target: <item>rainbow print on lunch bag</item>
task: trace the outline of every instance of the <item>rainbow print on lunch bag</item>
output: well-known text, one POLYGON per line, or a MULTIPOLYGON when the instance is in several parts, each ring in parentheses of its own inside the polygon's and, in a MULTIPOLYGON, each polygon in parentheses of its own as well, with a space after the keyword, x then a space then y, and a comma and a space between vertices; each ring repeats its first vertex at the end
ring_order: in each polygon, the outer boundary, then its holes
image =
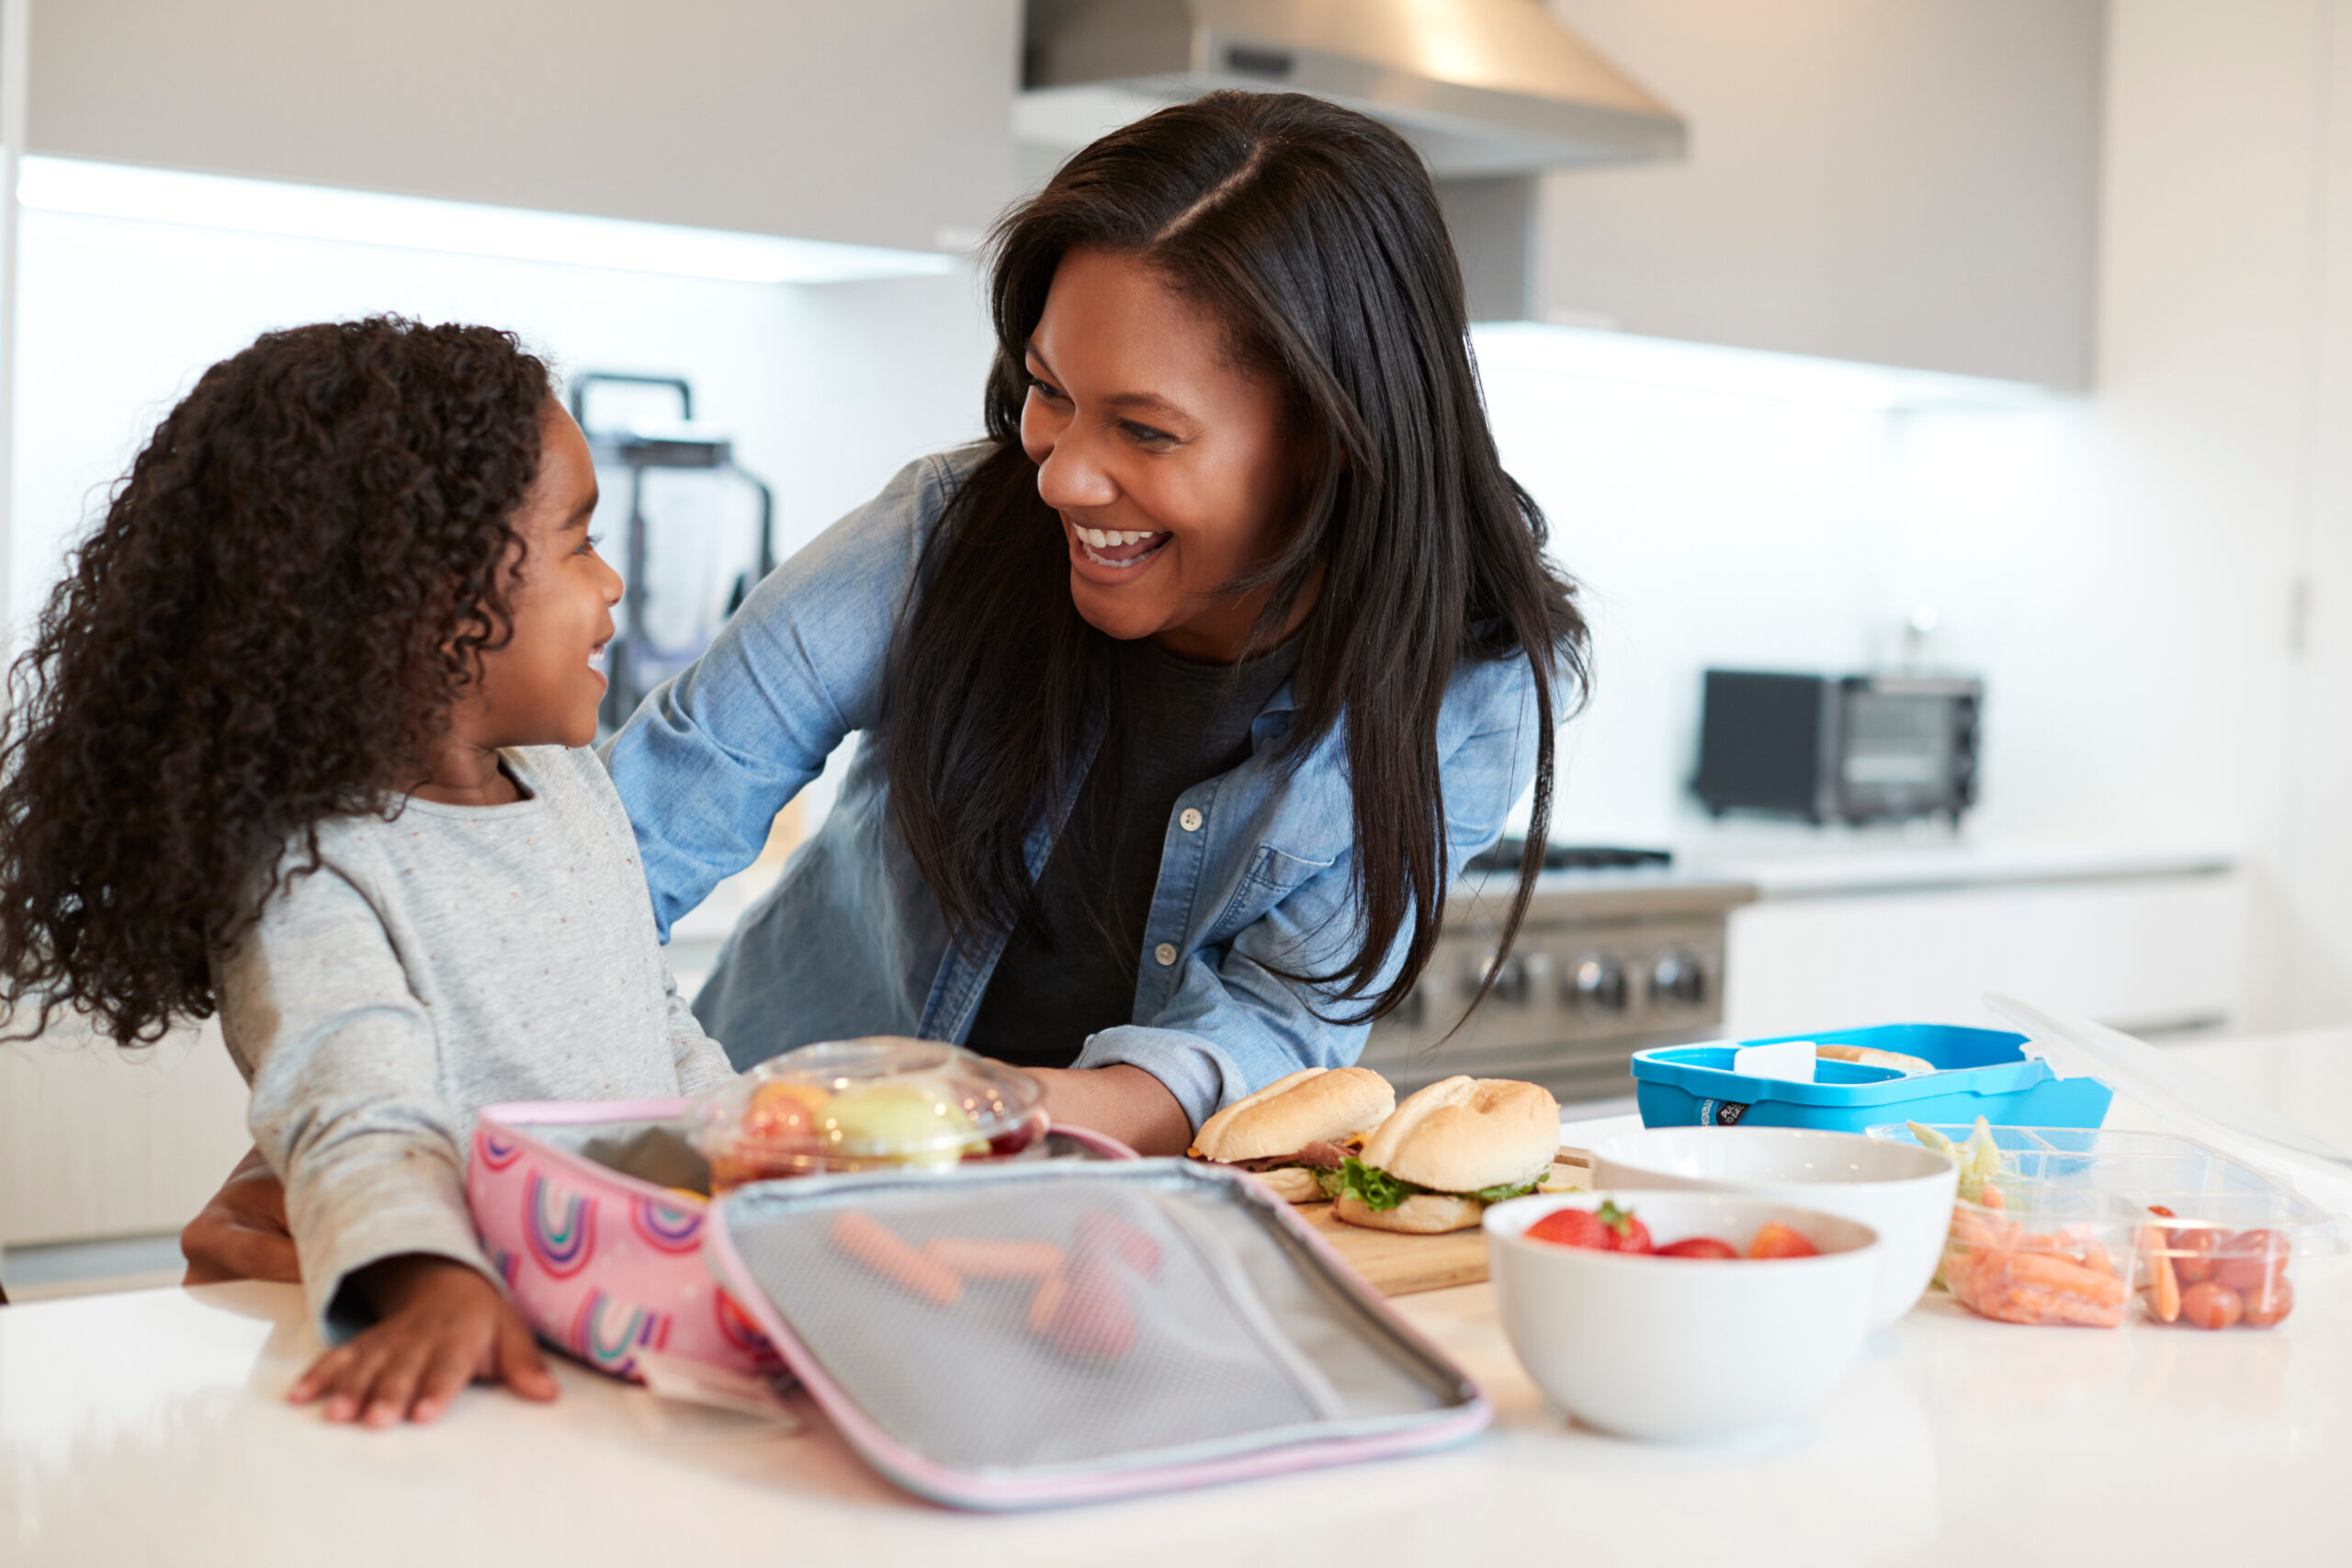
POLYGON ((473 1138, 466 1187, 476 1227, 509 1292, 542 1339, 599 1370, 640 1382, 638 1358, 647 1353, 697 1361, 740 1374, 774 1375, 782 1368, 767 1340, 718 1286, 700 1256, 707 1207, 691 1195, 653 1185, 591 1160, 542 1134, 555 1127, 640 1125, 674 1120, 687 1111, 689 1101, 674 1100, 496 1105, 482 1111, 473 1138))

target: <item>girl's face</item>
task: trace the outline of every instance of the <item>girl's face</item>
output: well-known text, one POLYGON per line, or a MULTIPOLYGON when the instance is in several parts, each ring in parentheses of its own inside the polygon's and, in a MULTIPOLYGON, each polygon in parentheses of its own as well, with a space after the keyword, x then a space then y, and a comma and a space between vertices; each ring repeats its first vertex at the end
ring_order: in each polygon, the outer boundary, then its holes
POLYGON ((1039 469, 1039 494, 1058 513, 1069 550, 1071 592, 1081 616, 1106 635, 1126 640, 1148 636, 1180 657, 1216 663, 1236 660, 1268 590, 1239 596, 1219 590, 1272 558, 1302 491, 1297 444, 1286 432, 1282 390, 1271 379, 1232 363, 1225 324, 1173 290, 1158 272, 1132 257, 1079 249, 1060 261, 1025 358, 1031 385, 1022 415, 1023 446, 1039 469))
POLYGON ((616 629, 610 610, 622 597, 623 579, 597 555, 589 529, 598 495, 593 459, 580 429, 561 405, 550 400, 542 413, 542 454, 537 472, 513 525, 525 547, 506 583, 513 633, 503 647, 482 655, 480 678, 460 704, 473 740, 484 746, 556 744, 576 747, 593 743, 606 679, 598 664, 616 629))

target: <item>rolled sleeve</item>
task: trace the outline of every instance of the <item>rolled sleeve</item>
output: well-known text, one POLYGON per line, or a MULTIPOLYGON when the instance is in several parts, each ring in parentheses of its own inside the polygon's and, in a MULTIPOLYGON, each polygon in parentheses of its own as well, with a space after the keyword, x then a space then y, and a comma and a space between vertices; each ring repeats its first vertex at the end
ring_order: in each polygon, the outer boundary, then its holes
POLYGON ((673 920, 703 901, 718 881, 747 867, 765 845, 775 815, 816 776, 846 735, 877 722, 891 635, 928 531, 945 504, 964 464, 934 457, 906 467, 875 499, 840 520, 763 580, 693 666, 654 690, 605 749, 605 761, 634 828, 660 933, 665 942, 673 920))

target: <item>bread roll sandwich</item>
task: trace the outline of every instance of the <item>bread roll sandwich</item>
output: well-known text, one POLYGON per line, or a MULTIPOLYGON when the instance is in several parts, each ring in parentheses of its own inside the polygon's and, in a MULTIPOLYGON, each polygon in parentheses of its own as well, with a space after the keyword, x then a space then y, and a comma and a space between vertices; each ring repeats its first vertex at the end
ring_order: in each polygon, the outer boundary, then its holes
POLYGON ((1316 1201, 1327 1196, 1317 1179, 1318 1170, 1337 1170, 1361 1144, 1363 1134, 1377 1125, 1396 1108, 1393 1088, 1370 1069, 1351 1066, 1335 1069, 1308 1069, 1291 1074, 1211 1115, 1199 1129, 1189 1156, 1209 1162, 1236 1165, 1258 1176, 1291 1203, 1316 1201))
POLYGON ((1879 1066, 1910 1074, 1931 1073, 1937 1070, 1932 1064, 1918 1056, 1871 1047, 1844 1044, 1815 1044, 1815 1049, 1817 1058, 1836 1060, 1860 1065, 1879 1066))
POLYGON ((1487 1204, 1534 1190, 1550 1174, 1559 1141, 1559 1111, 1552 1094, 1537 1086, 1517 1081, 1453 1077, 1412 1093, 1366 1140, 1362 1155, 1323 1180, 1335 1198, 1334 1217, 1360 1226, 1418 1234, 1434 1234, 1474 1226, 1487 1204))

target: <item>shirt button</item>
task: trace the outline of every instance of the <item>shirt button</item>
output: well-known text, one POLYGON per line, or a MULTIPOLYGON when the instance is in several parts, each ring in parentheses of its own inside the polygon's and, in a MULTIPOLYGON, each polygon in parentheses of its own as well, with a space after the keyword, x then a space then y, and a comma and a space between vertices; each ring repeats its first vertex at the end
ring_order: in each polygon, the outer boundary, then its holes
POLYGON ((1154 957, 1161 966, 1172 966, 1177 960, 1178 951, 1172 943, 1163 942, 1157 945, 1154 950, 1154 957))
POLYGON ((1182 829, 1187 832, 1196 832, 1203 825, 1204 817, 1197 808, 1186 808, 1180 815, 1179 821, 1182 829))

